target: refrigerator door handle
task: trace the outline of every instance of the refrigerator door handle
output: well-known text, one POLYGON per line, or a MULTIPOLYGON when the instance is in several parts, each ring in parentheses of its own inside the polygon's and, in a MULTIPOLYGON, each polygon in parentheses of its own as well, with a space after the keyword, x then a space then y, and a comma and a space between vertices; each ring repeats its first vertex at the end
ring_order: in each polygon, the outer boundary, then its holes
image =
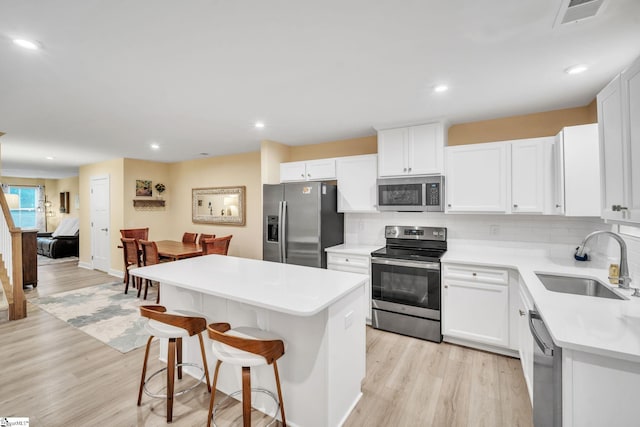
POLYGON ((279 230, 281 230, 280 243, 281 241, 280 248, 281 252, 280 257, 282 263, 286 263, 287 245, 286 227, 287 223, 287 201, 281 201, 281 212, 280 219, 279 230))

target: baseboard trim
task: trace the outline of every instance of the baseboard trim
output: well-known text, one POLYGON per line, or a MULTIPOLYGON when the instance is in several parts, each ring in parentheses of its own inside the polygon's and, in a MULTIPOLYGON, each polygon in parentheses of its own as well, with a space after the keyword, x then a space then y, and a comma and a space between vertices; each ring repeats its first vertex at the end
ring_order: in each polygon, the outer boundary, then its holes
POLYGON ((466 347, 472 348, 515 358, 519 358, 519 354, 517 350, 507 349, 509 348, 503 348, 487 344, 480 343, 443 335, 443 341, 449 343, 466 347))
POLYGON ((81 268, 87 269, 89 270, 93 270, 93 268, 92 264, 80 261, 78 263, 78 267, 81 268))

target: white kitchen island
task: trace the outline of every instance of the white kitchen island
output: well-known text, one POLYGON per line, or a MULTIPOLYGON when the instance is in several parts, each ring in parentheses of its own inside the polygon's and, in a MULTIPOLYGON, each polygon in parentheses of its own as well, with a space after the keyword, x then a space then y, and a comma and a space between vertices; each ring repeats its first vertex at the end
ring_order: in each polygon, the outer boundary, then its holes
MULTIPOLYGON (((286 353, 278 363, 288 425, 304 427, 322 426, 333 427, 343 423, 361 396, 361 383, 365 375, 365 340, 364 285, 368 277, 364 275, 219 255, 210 255, 134 269, 130 272, 135 276, 160 282, 161 304, 170 309, 185 309, 198 311, 207 316, 209 322, 229 322, 232 327, 251 326, 275 332, 286 341, 286 353)), ((217 388, 226 394, 241 389, 239 369, 223 363, 217 388)), ((251 385, 275 390, 272 366, 256 368, 251 385)), ((198 363, 200 357, 197 338, 191 337, 183 345, 184 361, 198 363)), ((214 367, 216 360, 210 352, 210 344, 206 344, 209 366, 214 367)), ((163 359, 167 353, 163 348, 160 353, 163 359)))

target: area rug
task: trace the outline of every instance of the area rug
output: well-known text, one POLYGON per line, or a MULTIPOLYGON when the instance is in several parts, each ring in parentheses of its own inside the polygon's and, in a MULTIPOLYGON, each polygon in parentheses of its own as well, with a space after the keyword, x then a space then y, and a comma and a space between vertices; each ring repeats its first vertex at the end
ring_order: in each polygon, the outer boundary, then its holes
POLYGON ((37 255, 37 265, 40 266, 69 262, 73 261, 78 262, 79 258, 75 256, 59 258, 56 259, 47 257, 41 255, 37 255))
POLYGON ((144 329, 145 320, 140 316, 138 307, 145 302, 137 297, 135 290, 131 290, 125 295, 123 291, 123 283, 119 281, 61 293, 30 300, 40 308, 76 328, 114 348, 122 353, 126 353, 145 344, 149 336, 144 329))

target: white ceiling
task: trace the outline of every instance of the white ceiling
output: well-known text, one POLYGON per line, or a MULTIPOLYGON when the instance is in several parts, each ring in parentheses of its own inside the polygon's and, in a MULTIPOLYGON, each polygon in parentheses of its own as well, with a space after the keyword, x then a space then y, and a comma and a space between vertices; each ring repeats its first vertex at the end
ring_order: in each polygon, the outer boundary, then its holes
POLYGON ((132 0, 0 0, 0 116, 2 175, 57 178, 76 174, 79 165, 123 157, 169 162, 198 158, 203 152, 213 156, 259 150, 260 140, 269 139, 295 146, 375 134, 374 127, 444 118, 451 124, 586 105, 611 78, 640 54, 640 0, 607 0, 596 18, 552 28, 562 0, 321 0, 132 0), (39 40, 43 48, 37 52, 23 49, 10 42, 15 37, 39 40), (582 62, 591 68, 585 73, 571 77, 562 70, 582 62), (440 95, 431 91, 437 83, 447 83, 451 90, 440 95), (253 128, 256 120, 265 121, 265 129, 253 128), (153 152, 148 145, 157 141, 161 149, 153 152))

